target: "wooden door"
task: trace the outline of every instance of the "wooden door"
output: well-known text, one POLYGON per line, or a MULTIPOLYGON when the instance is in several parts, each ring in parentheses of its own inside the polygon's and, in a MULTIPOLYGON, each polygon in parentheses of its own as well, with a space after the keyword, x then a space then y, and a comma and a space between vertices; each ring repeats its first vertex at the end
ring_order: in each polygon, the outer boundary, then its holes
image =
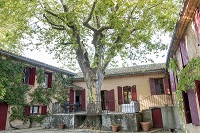
POLYGON ((163 128, 162 116, 161 109, 159 108, 155 108, 153 109, 152 110, 152 114, 153 124, 154 128, 163 128))
POLYGON ((0 103, 0 130, 5 130, 7 117, 8 105, 5 103, 0 103))

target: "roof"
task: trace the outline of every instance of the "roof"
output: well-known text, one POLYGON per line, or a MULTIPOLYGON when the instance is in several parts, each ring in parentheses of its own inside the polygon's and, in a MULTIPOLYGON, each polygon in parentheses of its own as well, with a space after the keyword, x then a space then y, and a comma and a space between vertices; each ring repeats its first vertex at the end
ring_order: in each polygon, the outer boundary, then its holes
POLYGON ((33 59, 28 58, 23 56, 8 52, 1 49, 0 50, 0 54, 11 58, 15 60, 17 60, 31 65, 44 68, 47 69, 57 72, 62 73, 73 76, 77 75, 76 74, 67 70, 62 69, 54 66, 43 63, 44 62, 37 61, 33 59))
MULTIPOLYGON (((125 76, 134 75, 145 74, 154 73, 161 72, 165 72, 165 63, 158 63, 160 64, 156 64, 140 65, 128 67, 124 67, 111 69, 107 69, 105 73, 105 77, 110 77, 125 76)), ((75 79, 79 79, 83 78, 83 74, 82 73, 78 73, 76 77, 75 78, 75 79)))
POLYGON ((179 18, 175 26, 175 28, 170 45, 167 56, 166 65, 168 67, 169 60, 173 55, 176 51, 179 46, 179 43, 185 32, 188 26, 188 25, 193 18, 194 14, 199 3, 199 0, 185 0, 185 2, 184 2, 182 10, 181 10, 179 18))

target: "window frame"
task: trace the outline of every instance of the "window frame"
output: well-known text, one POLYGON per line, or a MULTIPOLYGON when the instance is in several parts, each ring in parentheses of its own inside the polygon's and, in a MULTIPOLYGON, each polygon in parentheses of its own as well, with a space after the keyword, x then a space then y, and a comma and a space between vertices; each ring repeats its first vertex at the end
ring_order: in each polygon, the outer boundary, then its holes
POLYGON ((30 106, 30 115, 35 115, 39 114, 39 106, 35 105, 36 106, 30 106), (37 109, 37 112, 35 112, 35 109, 37 109))

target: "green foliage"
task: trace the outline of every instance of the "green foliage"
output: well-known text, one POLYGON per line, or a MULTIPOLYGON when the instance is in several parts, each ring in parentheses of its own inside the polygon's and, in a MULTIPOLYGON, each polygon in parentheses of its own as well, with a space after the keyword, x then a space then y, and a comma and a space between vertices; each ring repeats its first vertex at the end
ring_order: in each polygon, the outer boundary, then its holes
POLYGON ((20 39, 21 39, 28 28, 28 25, 30 21, 31 16, 32 16, 36 9, 35 2, 31 0, 25 0, 27 1, 19 0, 1 0, 0 3, 0 45, 3 49, 18 53, 23 49, 23 45, 19 44, 21 43, 20 39))
POLYGON ((173 59, 170 59, 170 62, 169 69, 173 70, 176 75, 177 73, 178 79, 178 83, 176 93, 176 98, 178 102, 179 108, 179 112, 180 112, 182 116, 184 116, 183 101, 182 95, 182 91, 186 92, 189 89, 193 89, 195 86, 195 80, 199 80, 200 78, 200 57, 196 57, 198 58, 194 58, 188 62, 186 66, 180 71, 178 73, 178 69, 175 62, 177 62, 173 59))
POLYGON ((1 55, 0 60, 0 86, 1 90, 0 97, 1 95, 0 102, 5 102, 11 105, 25 105, 26 103, 25 96, 30 89, 28 85, 22 84, 25 64, 20 62, 17 62, 11 59, 7 58, 8 59, 3 59, 1 55))
MULTIPOLYGON (((174 25, 178 17, 178 13, 180 6, 180 0, 171 0, 165 1, 161 0, 141 1, 143 0, 132 1, 116 0, 118 1, 106 0, 97 0, 65 1, 51 0, 47 2, 45 0, 25 1, 17 0, 16 2, 3 0, 0 5, 4 8, 0 13, 2 18, 8 17, 10 19, 0 19, 6 24, 13 27, 15 27, 9 32, 8 37, 4 35, 7 40, 10 38, 17 40, 24 37, 27 41, 18 42, 18 46, 23 44, 29 46, 33 43, 33 49, 42 47, 46 48, 49 53, 54 53, 57 59, 62 62, 66 62, 70 64, 75 63, 73 60, 77 57, 80 67, 83 68, 84 64, 80 61, 88 58, 88 66, 92 68, 97 67, 102 68, 107 67, 107 64, 118 54, 124 57, 129 57, 132 59, 142 59, 140 55, 145 55, 153 52, 157 52, 166 49, 166 45, 161 42, 160 38, 160 34, 168 33, 173 31, 174 25), (8 5, 13 8, 7 8, 8 5), (9 14, 9 12, 13 12, 13 14, 9 14), (89 54, 87 57, 85 53, 89 54), (14 36, 9 34, 13 33, 14 36), (15 10, 15 5, 17 9, 15 10)), ((15 40, 10 43, 5 44, 17 44, 15 40)))
POLYGON ((43 88, 42 84, 43 84, 45 76, 44 77, 44 73, 45 73, 43 69, 39 69, 38 67, 37 72, 37 79, 38 87, 31 93, 29 93, 29 94, 33 100, 32 99, 31 105, 34 105, 40 103, 45 105, 49 105, 50 104, 52 100, 51 98, 53 98, 57 100, 60 103, 64 102, 69 97, 69 93, 66 88, 67 86, 71 84, 71 78, 66 76, 66 77, 62 74, 58 73, 54 73, 54 79, 52 81, 52 88, 43 88))
POLYGON ((168 71, 172 70, 176 75, 177 73, 177 67, 176 60, 172 58, 171 57, 169 63, 169 67, 168 71))
POLYGON ((16 106, 11 108, 11 112, 12 112, 9 118, 11 120, 9 121, 17 120, 21 120, 25 122, 25 123, 28 122, 29 118, 30 117, 26 116, 25 111, 25 107, 23 106, 16 106))

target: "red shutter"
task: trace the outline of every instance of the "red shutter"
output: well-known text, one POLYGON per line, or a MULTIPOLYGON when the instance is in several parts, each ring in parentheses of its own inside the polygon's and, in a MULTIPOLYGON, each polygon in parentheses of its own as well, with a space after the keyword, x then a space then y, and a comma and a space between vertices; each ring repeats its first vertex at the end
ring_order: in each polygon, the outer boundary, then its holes
POLYGON ((192 124, 198 126, 200 125, 199 120, 198 111, 197 106, 195 93, 194 93, 193 89, 188 89, 190 90, 187 90, 188 97, 190 109, 192 121, 192 124))
POLYGON ((182 92, 183 101, 185 116, 186 122, 187 124, 192 122, 191 117, 190 111, 188 98, 187 93, 186 94, 183 90, 182 92))
POLYGON ((30 85, 34 85, 35 81, 36 72, 36 68, 31 68, 30 71, 29 83, 30 85))
POLYGON ((186 48, 185 38, 183 38, 180 42, 180 47, 181 55, 182 59, 183 67, 187 64, 189 60, 188 55, 186 48))
POLYGON ((109 110, 111 111, 115 111, 115 102, 114 93, 114 89, 113 89, 109 91, 109 110))
POLYGON ((51 88, 52 86, 52 73, 48 73, 48 88, 51 88))
POLYGON ((168 79, 168 77, 164 77, 163 80, 165 92, 165 94, 170 94, 169 84, 168 79))
POLYGON ((150 87, 151 93, 151 95, 156 95, 155 84, 155 82, 153 78, 149 78, 150 87))
POLYGON ((136 89, 136 85, 133 85, 132 88, 132 99, 133 101, 137 101, 137 96, 136 89))
POLYGON ((119 105, 123 104, 123 100, 122 91, 122 87, 120 86, 117 87, 118 91, 118 103, 119 105))
POLYGON ((194 21, 194 25, 197 35, 198 40, 198 44, 200 47, 200 7, 199 5, 195 13, 194 21))
POLYGON ((30 116, 30 108, 31 107, 27 106, 25 108, 25 114, 28 116, 30 116))
POLYGON ((70 89, 70 104, 74 104, 74 90, 72 89, 70 89))
POLYGON ((42 106, 41 109, 41 115, 46 115, 47 113, 47 106, 42 106))
POLYGON ((81 97, 82 99, 81 104, 81 108, 84 112, 85 110, 86 102, 85 97, 86 99, 85 94, 85 90, 84 88, 81 92, 81 97))
POLYGON ((199 80, 195 80, 196 90, 199 103, 198 101, 199 104, 199 108, 200 106, 200 81, 199 80))
POLYGON ((173 92, 177 91, 176 90, 176 86, 174 73, 171 69, 169 73, 170 75, 170 81, 172 93, 173 92))

